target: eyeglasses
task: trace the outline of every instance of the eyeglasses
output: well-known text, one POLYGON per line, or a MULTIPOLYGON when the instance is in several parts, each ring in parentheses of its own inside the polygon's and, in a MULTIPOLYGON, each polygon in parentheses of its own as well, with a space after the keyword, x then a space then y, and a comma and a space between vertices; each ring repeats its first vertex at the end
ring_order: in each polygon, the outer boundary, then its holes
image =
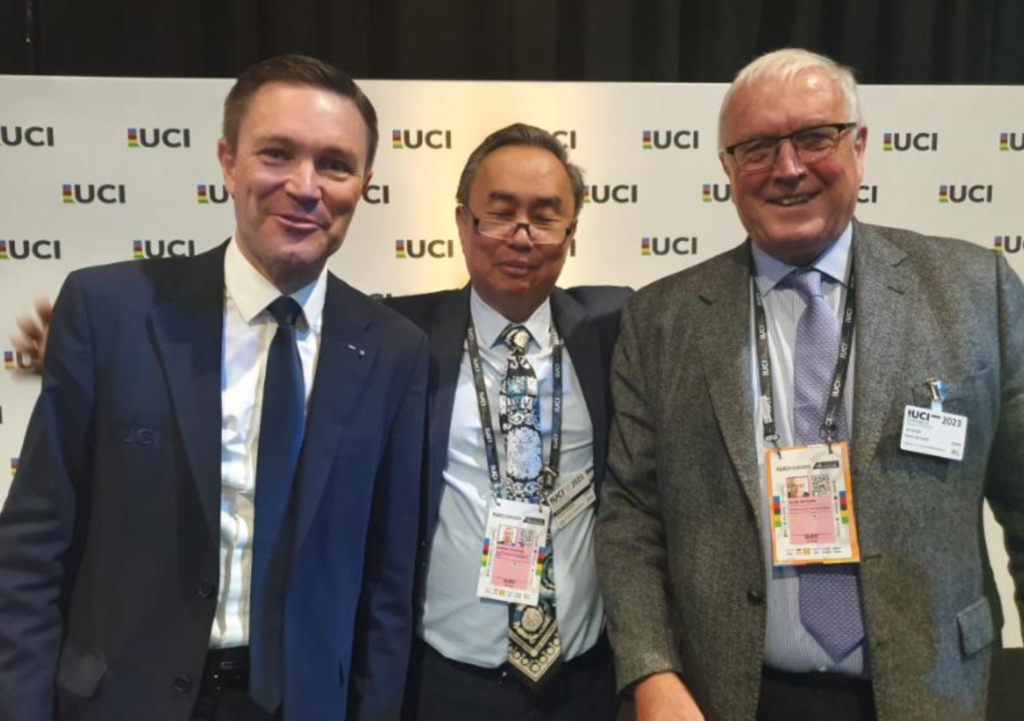
POLYGON ((479 234, 489 238, 506 241, 511 240, 521 228, 525 230, 528 238, 536 245, 560 245, 571 236, 575 228, 575 221, 567 225, 563 221, 550 220, 539 220, 531 222, 518 222, 514 220, 479 218, 466 206, 459 206, 472 220, 475 229, 479 234))
POLYGON ((805 128, 783 136, 754 138, 724 148, 724 152, 732 156, 735 160, 740 170, 744 172, 756 172, 766 170, 774 164, 781 141, 789 140, 801 162, 807 166, 820 161, 835 152, 844 133, 858 125, 854 122, 828 124, 805 128))

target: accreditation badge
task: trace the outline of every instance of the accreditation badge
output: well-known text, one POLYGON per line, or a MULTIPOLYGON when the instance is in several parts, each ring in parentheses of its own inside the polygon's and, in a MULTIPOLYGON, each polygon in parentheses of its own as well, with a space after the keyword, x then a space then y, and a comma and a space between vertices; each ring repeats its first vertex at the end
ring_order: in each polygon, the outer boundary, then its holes
POLYGON ((505 500, 492 503, 488 513, 477 592, 479 597, 510 603, 535 606, 539 600, 544 563, 549 551, 547 544, 551 509, 545 505, 505 500))
POLYGON ((774 566, 791 566, 818 563, 858 563, 860 559, 849 470, 848 445, 845 441, 766 451, 768 513, 771 523, 772 557, 774 566))

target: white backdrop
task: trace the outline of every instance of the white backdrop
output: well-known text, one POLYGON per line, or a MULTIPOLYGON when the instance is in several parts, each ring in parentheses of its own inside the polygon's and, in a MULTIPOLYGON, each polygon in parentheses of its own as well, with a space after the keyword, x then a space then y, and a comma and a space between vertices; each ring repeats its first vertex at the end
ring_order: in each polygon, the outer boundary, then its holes
MULTIPOLYGON (((363 81, 380 115, 381 141, 372 187, 352 224, 345 247, 330 261, 332 270, 367 293, 401 294, 460 286, 466 279, 453 218, 455 188, 464 159, 489 131, 521 120, 556 131, 587 175, 588 199, 562 285, 611 283, 638 287, 730 248, 743 238, 715 152, 717 113, 725 85, 363 81)), ((233 218, 215 158, 222 102, 231 81, 0 77, 0 340, 7 370, 0 377, 0 499, 6 496, 39 380, 18 370, 25 361, 10 350, 15 316, 40 296, 54 297, 67 273, 77 267, 136 258, 201 252, 224 240, 233 230, 233 218)), ((1018 274, 1024 274, 1024 87, 862 87, 868 136, 867 169, 858 215, 862 220, 962 238, 1004 253, 1018 274)), ((1006 644, 1022 645, 1000 531, 986 512, 986 530, 1007 617, 1006 644)))

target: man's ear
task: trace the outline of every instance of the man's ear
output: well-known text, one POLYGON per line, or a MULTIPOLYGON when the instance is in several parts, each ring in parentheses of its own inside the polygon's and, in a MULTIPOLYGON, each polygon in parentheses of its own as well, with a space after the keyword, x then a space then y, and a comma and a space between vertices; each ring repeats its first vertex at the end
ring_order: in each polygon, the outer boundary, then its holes
POLYGON ((229 147, 227 141, 222 137, 217 144, 217 156, 222 172, 222 177, 229 193, 233 198, 234 194, 234 178, 235 158, 234 154, 229 147))

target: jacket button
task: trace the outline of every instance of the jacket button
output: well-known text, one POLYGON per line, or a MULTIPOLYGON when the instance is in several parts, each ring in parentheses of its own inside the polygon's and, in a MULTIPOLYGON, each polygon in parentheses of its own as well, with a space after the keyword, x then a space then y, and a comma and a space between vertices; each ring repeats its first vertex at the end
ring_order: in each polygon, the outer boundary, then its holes
POLYGON ((188 693, 192 687, 192 682, 189 676, 185 675, 179 675, 174 678, 172 685, 172 690, 180 694, 188 693))
POLYGON ((760 605, 765 601, 761 593, 754 589, 747 590, 747 598, 749 602, 753 605, 760 605))
POLYGON ((197 585, 197 593, 201 598, 206 599, 210 598, 214 592, 214 585, 211 581, 204 579, 197 585))

